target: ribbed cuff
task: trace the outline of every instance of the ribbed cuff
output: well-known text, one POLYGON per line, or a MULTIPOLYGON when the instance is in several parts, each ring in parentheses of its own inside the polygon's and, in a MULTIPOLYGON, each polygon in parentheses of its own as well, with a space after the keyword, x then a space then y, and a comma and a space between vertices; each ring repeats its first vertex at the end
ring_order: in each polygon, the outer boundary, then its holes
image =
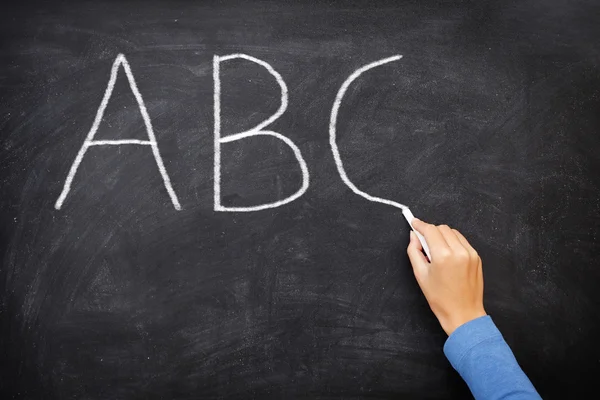
POLYGON ((463 359, 474 347, 485 341, 492 339, 502 338, 502 335, 493 322, 490 316, 486 315, 470 321, 460 326, 450 335, 446 341, 443 349, 444 353, 454 368, 460 373, 460 366, 463 359))

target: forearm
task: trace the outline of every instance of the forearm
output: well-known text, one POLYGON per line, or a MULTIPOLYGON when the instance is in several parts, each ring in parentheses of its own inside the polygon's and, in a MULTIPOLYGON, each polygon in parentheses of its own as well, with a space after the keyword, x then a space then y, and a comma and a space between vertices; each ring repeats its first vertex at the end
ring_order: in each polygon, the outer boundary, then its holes
POLYGON ((444 352, 452 365, 467 383, 476 400, 494 400, 498 399, 509 400, 518 400, 541 399, 537 392, 518 364, 510 348, 488 315, 471 321, 459 327, 449 336, 444 347, 444 352))

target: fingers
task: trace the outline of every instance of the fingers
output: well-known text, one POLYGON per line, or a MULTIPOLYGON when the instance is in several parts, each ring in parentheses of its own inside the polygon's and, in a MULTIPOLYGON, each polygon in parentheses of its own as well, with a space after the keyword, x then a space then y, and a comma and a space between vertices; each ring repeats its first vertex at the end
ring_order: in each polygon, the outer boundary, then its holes
POLYGON ((440 257, 447 257, 452 253, 461 254, 475 260, 479 258, 477 253, 467 240, 460 232, 445 225, 436 226, 432 224, 428 224, 416 218, 412 222, 413 227, 424 236, 430 248, 433 259, 436 254, 440 257))
POLYGON ((418 281, 427 272, 428 262, 422 252, 422 247, 415 233, 411 231, 410 234, 410 242, 407 251, 414 273, 418 281))
POLYGON ((453 251, 458 252, 464 252, 466 249, 456 235, 453 229, 446 225, 439 225, 438 228, 448 245, 453 251))
POLYGON ((419 250, 423 250, 422 244, 420 240, 418 240, 418 238, 416 234, 411 229, 410 234, 410 241, 413 242, 413 240, 415 244, 419 250))
POLYGON ((467 249, 471 248, 470 244, 469 243, 465 237, 457 230, 456 229, 452 229, 452 230, 456 236, 463 246, 464 247, 467 249))
POLYGON ((453 231, 456 236, 459 240, 463 246, 463 247, 469 251, 470 255, 474 257, 478 257, 478 255, 476 251, 470 244, 464 236, 457 230, 453 229, 453 231))
POLYGON ((432 257, 434 257, 436 252, 441 250, 443 251, 447 250, 449 246, 444 237, 437 227, 434 225, 426 223, 416 218, 412 222, 413 227, 420 233, 424 236, 427 243, 432 253, 432 257))

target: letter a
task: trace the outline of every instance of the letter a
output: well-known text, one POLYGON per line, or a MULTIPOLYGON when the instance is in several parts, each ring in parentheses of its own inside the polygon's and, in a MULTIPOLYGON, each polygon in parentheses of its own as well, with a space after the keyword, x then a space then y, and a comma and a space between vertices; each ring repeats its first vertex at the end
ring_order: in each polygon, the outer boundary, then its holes
POLYGON ((213 61, 214 96, 214 147, 215 151, 214 160, 214 211, 245 212, 257 211, 271 208, 275 208, 293 201, 303 195, 309 186, 309 174, 307 166, 298 147, 288 138, 279 133, 262 129, 272 123, 284 113, 288 105, 287 87, 280 74, 264 61, 244 54, 233 54, 225 56, 214 56, 213 61), (299 164, 303 179, 301 187, 297 192, 282 200, 271 203, 248 207, 226 207, 221 204, 221 144, 236 141, 241 139, 259 135, 271 136, 281 140, 291 148, 299 164), (233 59, 246 59, 262 66, 275 78, 281 89, 281 105, 275 114, 252 129, 239 133, 221 137, 221 98, 220 63, 233 59))
POLYGON ((342 100, 350 84, 354 81, 363 73, 371 69, 390 62, 398 60, 403 56, 397 55, 368 64, 360 68, 350 75, 343 83, 338 92, 334 102, 330 118, 329 133, 330 144, 338 172, 344 183, 356 194, 363 197, 372 202, 377 202, 393 206, 403 210, 409 208, 402 204, 389 200, 369 195, 356 187, 350 180, 345 172, 339 151, 336 141, 336 129, 337 117, 342 100))
POLYGON ((140 93, 137 87, 135 80, 128 62, 123 54, 119 54, 116 58, 112 66, 109 82, 91 128, 71 167, 67 177, 62 191, 54 206, 58 211, 62 206, 70 190, 72 182, 79 166, 89 147, 93 146, 116 145, 139 145, 150 146, 158 168, 173 205, 176 210, 180 210, 181 206, 173 189, 160 154, 150 118, 140 93), (94 140, 95 135, 101 122, 108 103, 111 97, 116 80, 118 71, 120 65, 122 65, 129 83, 129 85, 136 99, 143 119, 149 140, 137 140, 133 139, 119 140, 94 140))

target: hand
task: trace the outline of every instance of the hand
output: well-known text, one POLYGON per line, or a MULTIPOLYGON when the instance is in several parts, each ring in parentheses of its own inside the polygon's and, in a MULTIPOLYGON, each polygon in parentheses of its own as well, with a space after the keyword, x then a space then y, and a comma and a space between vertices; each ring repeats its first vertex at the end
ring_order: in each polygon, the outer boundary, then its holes
POLYGON ((423 255, 421 245, 414 232, 410 231, 410 242, 407 251, 416 279, 430 306, 445 332, 449 335, 459 326, 476 318, 486 315, 483 305, 483 279, 481 258, 461 233, 445 225, 435 226, 414 218, 413 227, 424 236, 431 253, 431 262, 423 255))

